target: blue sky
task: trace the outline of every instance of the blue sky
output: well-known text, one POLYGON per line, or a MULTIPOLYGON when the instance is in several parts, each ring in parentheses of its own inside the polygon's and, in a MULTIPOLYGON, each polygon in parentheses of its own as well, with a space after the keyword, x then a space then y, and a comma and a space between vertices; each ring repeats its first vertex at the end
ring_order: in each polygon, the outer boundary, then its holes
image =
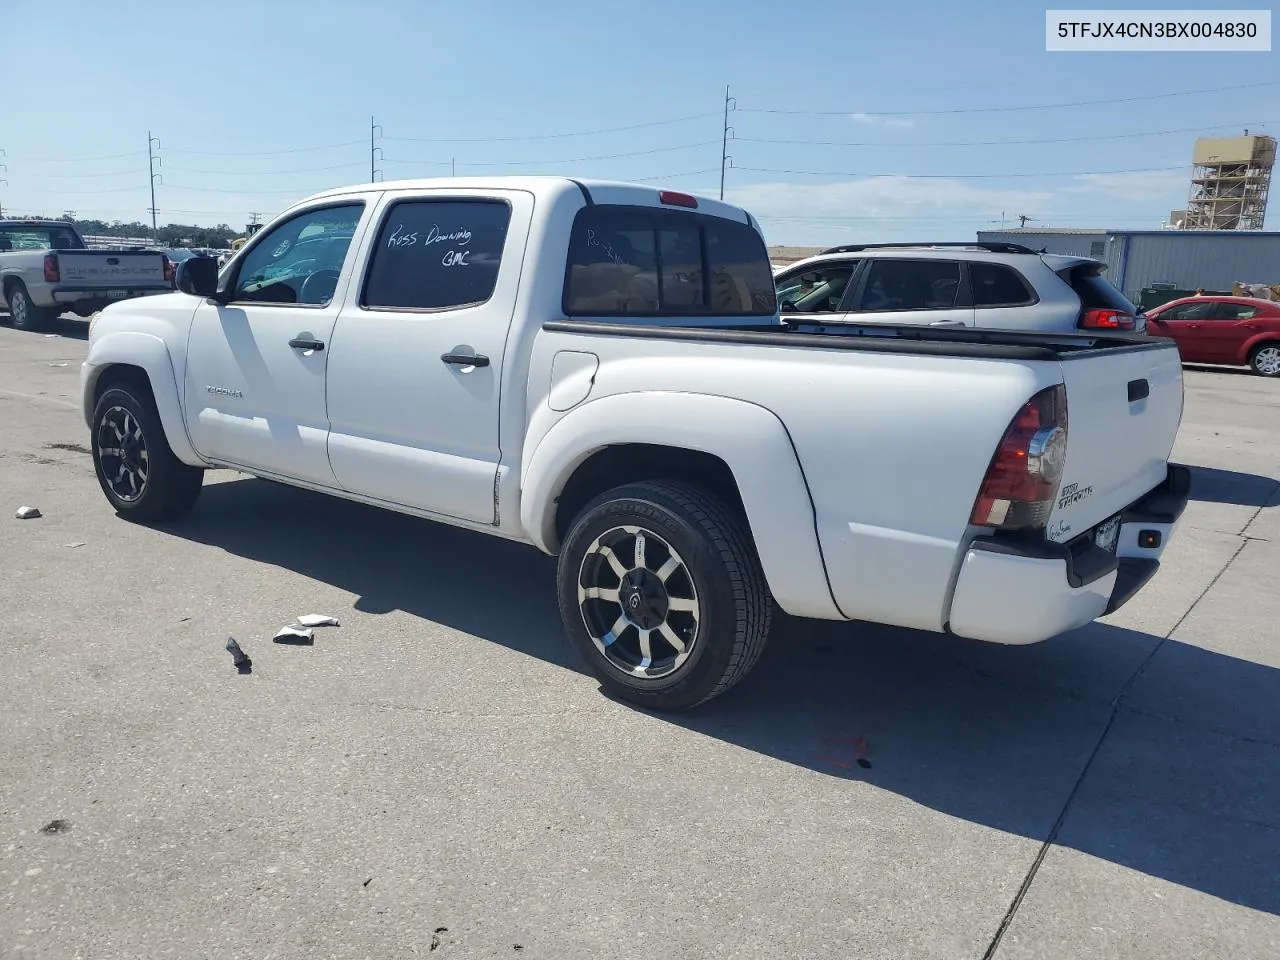
MULTIPOLYGON (((159 221, 243 224, 252 211, 269 216, 310 191, 369 180, 369 116, 381 126, 379 172, 387 178, 457 174, 542 173, 643 180, 715 195, 719 182, 721 114, 726 83, 736 99, 726 196, 756 212, 773 244, 962 238, 1022 214, 1053 226, 1157 227, 1170 210, 1185 206, 1192 144, 1196 136, 1280 131, 1280 64, 1275 53, 1046 53, 1045 5, 1026 2, 720 2, 574 3, 288 0, 159 3, 130 0, 59 0, 56 23, 38 4, 9 0, 4 9, 5 79, 0 204, 8 211, 147 220, 147 130, 160 139, 159 221), (1049 104, 1152 97, 1085 107, 1018 109, 1049 104), (1205 88, 1236 88, 1187 96, 1161 95, 1205 88)), ((1189 9, 1248 7, 1202 1, 1189 9)))

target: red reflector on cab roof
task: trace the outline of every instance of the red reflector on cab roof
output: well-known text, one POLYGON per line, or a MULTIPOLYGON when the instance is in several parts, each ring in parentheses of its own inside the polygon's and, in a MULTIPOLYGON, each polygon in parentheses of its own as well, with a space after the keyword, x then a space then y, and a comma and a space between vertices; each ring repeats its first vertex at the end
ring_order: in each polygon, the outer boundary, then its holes
POLYGON ((697 200, 694 196, 682 193, 671 191, 661 191, 659 195, 660 202, 664 204, 692 208, 697 208, 697 200))

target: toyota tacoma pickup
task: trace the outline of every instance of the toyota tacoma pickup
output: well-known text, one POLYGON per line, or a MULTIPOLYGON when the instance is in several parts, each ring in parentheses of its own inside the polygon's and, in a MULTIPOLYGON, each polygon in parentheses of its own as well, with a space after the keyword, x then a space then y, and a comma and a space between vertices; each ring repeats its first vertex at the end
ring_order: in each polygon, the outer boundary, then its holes
POLYGON ((35 330, 68 310, 86 318, 113 302, 146 295, 169 292, 173 289, 174 265, 162 252, 141 250, 90 250, 72 225, 63 221, 22 220, 0 220, 0 291, 14 328, 35 330))
POLYGON ((1152 576, 1187 499, 1189 471, 1167 462, 1182 415, 1181 364, 1172 343, 1110 332, 1052 334, 910 326, 783 324, 758 223, 741 209, 702 197, 634 185, 543 177, 385 182, 332 190, 296 204, 255 235, 224 269, 202 257, 178 265, 177 292, 108 306, 94 324, 80 383, 98 481, 118 514, 141 522, 175 519, 195 506, 206 468, 225 468, 530 544, 558 558, 557 593, 566 635, 611 694, 652 709, 689 709, 725 691, 748 673, 764 647, 774 605, 797 617, 874 621, 1005 644, 1034 643, 1083 625, 1119 607, 1152 576))

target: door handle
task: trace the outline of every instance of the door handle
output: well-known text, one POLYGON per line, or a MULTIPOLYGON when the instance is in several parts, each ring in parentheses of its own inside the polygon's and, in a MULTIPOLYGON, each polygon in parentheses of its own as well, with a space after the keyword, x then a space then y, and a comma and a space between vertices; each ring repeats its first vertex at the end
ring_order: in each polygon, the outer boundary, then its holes
POLYGON ((1244 328, 1248 330, 1255 331, 1261 329, 1258 325, 1251 323, 1243 324, 1244 328))
POLYGON ((315 339, 296 338, 289 340, 289 346, 294 349, 320 351, 324 350, 325 346, 323 342, 315 339))
POLYGON ((441 356, 441 360, 447 364, 463 366, 486 367, 489 365, 490 361, 487 356, 478 354, 468 354, 446 353, 441 356))

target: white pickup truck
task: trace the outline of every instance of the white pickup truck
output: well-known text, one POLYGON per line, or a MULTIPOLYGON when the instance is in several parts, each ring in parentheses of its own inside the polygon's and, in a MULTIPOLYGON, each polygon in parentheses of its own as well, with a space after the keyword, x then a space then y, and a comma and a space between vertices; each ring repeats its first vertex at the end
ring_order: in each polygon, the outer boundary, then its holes
POLYGON ((0 220, 0 295, 7 306, 13 327, 34 331, 68 310, 86 318, 110 303, 141 296, 169 292, 173 289, 174 265, 162 252, 143 250, 90 250, 72 224, 62 221, 26 220, 0 220))
POLYGON ((779 320, 767 251, 755 221, 738 207, 644 186, 547 178, 388 181, 330 191, 294 205, 257 234, 219 274, 212 260, 192 258, 178 266, 178 292, 111 305, 96 318, 82 372, 83 409, 101 488, 118 514, 144 522, 177 517, 195 505, 205 468, 223 467, 527 543, 558 558, 558 596, 566 634, 612 694, 652 709, 688 709, 728 689, 751 669, 766 642, 773 604, 798 617, 874 621, 1002 643, 1033 643, 1085 624, 1122 604, 1151 577, 1187 498, 1189 471, 1166 463, 1182 414, 1181 366, 1173 344, 1124 334, 1047 334, 936 328, 785 325, 779 320))

